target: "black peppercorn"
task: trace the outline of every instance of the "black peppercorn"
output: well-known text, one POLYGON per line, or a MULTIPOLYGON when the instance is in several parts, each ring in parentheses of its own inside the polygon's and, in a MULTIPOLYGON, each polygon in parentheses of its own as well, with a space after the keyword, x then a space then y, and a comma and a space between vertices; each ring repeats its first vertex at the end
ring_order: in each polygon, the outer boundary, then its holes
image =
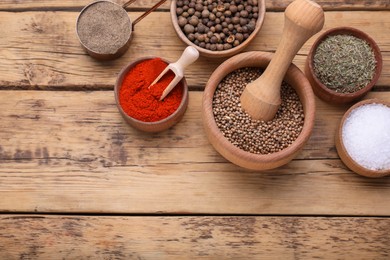
POLYGON ((247 5, 245 8, 245 10, 249 13, 251 13, 253 8, 251 5, 247 5))
POLYGON ((240 23, 238 23, 242 26, 246 25, 248 21, 247 20, 246 18, 240 18, 240 23))
POLYGON ((231 16, 232 12, 230 10, 226 10, 224 13, 225 16, 231 16))
POLYGON ((205 35, 204 34, 200 34, 197 36, 197 40, 200 42, 204 42, 205 40, 205 35))
POLYGON ((197 26, 199 22, 199 20, 196 16, 192 16, 189 21, 190 24, 194 26, 197 26))
POLYGON ((201 12, 203 11, 203 5, 199 3, 195 5, 195 10, 201 12))
POLYGON ((236 5, 231 5, 229 8, 230 12, 232 13, 236 13, 238 9, 236 5))
POLYGON ((214 34, 210 39, 210 43, 214 44, 218 42, 218 40, 216 36, 214 34))
POLYGON ((217 24, 215 27, 216 32, 221 32, 222 30, 222 25, 221 24, 217 24))
POLYGON ((224 46, 224 50, 227 50, 232 48, 232 45, 228 43, 226 43, 222 46, 224 46))
POLYGON ((187 37, 189 40, 193 42, 195 39, 195 37, 193 33, 190 33, 187 37))
POLYGON ((180 27, 184 27, 187 23, 187 19, 182 16, 180 16, 178 20, 178 23, 180 27))
POLYGON ((249 13, 247 12, 249 11, 244 10, 240 11, 240 16, 244 18, 248 17, 249 13))
POLYGON ((184 27, 184 32, 187 34, 193 33, 195 29, 193 25, 189 24, 186 24, 184 27))
POLYGON ((243 34, 241 33, 237 33, 235 36, 236 40, 239 40, 237 41, 242 42, 244 38, 243 34))
POLYGON ((195 9, 193 8, 189 8, 187 12, 188 12, 190 16, 193 15, 194 15, 195 11, 195 9))
POLYGON ((200 33, 204 33, 205 31, 206 26, 201 23, 199 23, 197 27, 198 28, 198 32, 200 33))
POLYGON ((238 24, 240 22, 240 18, 238 17, 233 17, 232 22, 234 24, 238 24))
POLYGON ((181 8, 177 8, 176 10, 176 14, 179 15, 181 15, 183 13, 183 9, 181 8))

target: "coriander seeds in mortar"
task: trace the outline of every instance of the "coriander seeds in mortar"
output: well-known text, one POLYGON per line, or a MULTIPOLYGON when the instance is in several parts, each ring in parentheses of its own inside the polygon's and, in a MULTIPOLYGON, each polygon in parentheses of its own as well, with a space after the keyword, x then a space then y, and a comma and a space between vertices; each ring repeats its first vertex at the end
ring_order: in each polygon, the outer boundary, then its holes
POLYGON ((213 103, 213 112, 216 124, 222 133, 232 144, 245 151, 256 154, 270 154, 278 152, 290 146, 298 137, 302 130, 304 122, 304 114, 303 107, 296 92, 291 86, 284 82, 282 83, 281 92, 281 96, 282 102, 274 119, 266 122, 265 121, 252 119, 248 114, 244 112, 240 105, 240 97, 246 85, 260 76, 263 72, 258 68, 252 68, 248 67, 236 70, 226 76, 219 84, 214 94, 213 103))

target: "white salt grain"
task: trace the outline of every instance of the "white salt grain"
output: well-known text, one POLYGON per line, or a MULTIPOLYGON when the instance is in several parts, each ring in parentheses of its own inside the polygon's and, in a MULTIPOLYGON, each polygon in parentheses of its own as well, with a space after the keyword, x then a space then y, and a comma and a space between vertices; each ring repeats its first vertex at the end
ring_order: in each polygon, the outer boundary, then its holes
POLYGON ((345 121, 342 130, 342 137, 344 145, 349 155, 355 162, 368 169, 375 170, 386 170, 390 169, 390 107, 382 104, 368 104, 355 108, 349 115, 345 121))

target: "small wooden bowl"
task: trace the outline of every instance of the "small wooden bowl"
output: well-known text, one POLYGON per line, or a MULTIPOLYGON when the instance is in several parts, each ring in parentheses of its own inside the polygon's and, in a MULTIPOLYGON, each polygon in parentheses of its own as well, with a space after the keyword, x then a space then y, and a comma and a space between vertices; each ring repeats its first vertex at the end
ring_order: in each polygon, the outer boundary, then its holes
POLYGON ((348 153, 344 145, 342 135, 342 131, 345 121, 353 110, 363 105, 370 104, 383 104, 390 107, 390 103, 386 102, 376 99, 369 99, 358 102, 354 105, 346 112, 342 118, 335 137, 335 142, 337 151, 341 159, 346 166, 351 170, 360 175, 368 177, 376 178, 385 176, 390 175, 390 169, 386 170, 378 170, 378 171, 365 168, 353 160, 348 153))
POLYGON ((329 30, 323 33, 314 43, 310 51, 306 60, 305 67, 305 73, 311 84, 313 88, 314 92, 318 97, 327 102, 335 104, 342 104, 351 102, 360 99, 370 91, 379 79, 382 69, 383 64, 382 57, 380 50, 377 44, 370 36, 363 32, 357 29, 350 27, 338 27, 329 30), (351 35, 361 39, 365 41, 370 45, 374 52, 375 58, 377 63, 375 73, 373 78, 370 83, 361 89, 353 93, 339 93, 332 90, 325 86, 316 76, 314 69, 314 55, 318 45, 328 37, 335 35, 351 35))
POLYGON ((202 111, 202 117, 205 131, 209 140, 216 150, 224 157, 231 162, 244 168, 255 170, 264 170, 276 168, 285 164, 292 160, 299 152, 303 147, 309 138, 313 129, 315 117, 315 98, 310 84, 305 76, 295 65, 291 64, 284 79, 288 83, 295 89, 302 103, 305 117, 303 128, 295 142, 285 149, 268 155, 261 155, 247 152, 235 146, 225 138, 216 123, 213 114, 212 103, 215 91, 219 83, 230 73, 238 69, 246 67, 257 67, 265 69, 271 60, 273 54, 262 52, 246 52, 235 56, 227 60, 223 63, 214 71, 209 80, 204 91, 202 111))
MULTIPOLYGON (((145 57, 136 60, 130 63, 122 69, 117 78, 114 89, 115 95, 116 104, 120 113, 127 123, 136 129, 141 130, 139 131, 154 133, 163 131, 173 126, 181 120, 187 108, 189 96, 188 91, 188 86, 186 81, 184 77, 181 81, 183 88, 183 97, 179 106, 175 112, 166 118, 159 121, 151 122, 147 122, 141 121, 130 116, 125 113, 121 106, 119 102, 119 95, 122 82, 125 76, 129 71, 131 69, 138 64, 146 60, 152 59, 157 57, 145 57)), ((169 65, 170 62, 164 59, 161 59, 169 65)))
POLYGON ((202 48, 193 43, 188 39, 179 26, 177 17, 176 12, 176 6, 177 0, 172 0, 170 8, 171 20, 176 33, 181 41, 188 45, 196 48, 199 52, 201 56, 212 58, 217 58, 228 57, 232 56, 245 49, 256 36, 262 27, 265 16, 266 9, 265 6, 265 0, 258 0, 258 9, 259 7, 258 15, 259 15, 257 20, 255 29, 245 41, 239 45, 228 50, 218 51, 213 51, 202 48))

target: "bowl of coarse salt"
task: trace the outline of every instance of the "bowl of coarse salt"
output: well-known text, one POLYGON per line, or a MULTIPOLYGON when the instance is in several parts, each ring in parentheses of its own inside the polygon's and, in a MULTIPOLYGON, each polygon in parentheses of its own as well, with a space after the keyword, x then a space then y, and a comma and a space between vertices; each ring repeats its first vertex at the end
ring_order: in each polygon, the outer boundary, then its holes
POLYGON ((336 145, 337 151, 341 159, 347 167, 356 173, 368 177, 382 177, 390 174, 390 103, 375 99, 368 99, 355 104, 345 114, 342 119, 336 135, 336 145))

